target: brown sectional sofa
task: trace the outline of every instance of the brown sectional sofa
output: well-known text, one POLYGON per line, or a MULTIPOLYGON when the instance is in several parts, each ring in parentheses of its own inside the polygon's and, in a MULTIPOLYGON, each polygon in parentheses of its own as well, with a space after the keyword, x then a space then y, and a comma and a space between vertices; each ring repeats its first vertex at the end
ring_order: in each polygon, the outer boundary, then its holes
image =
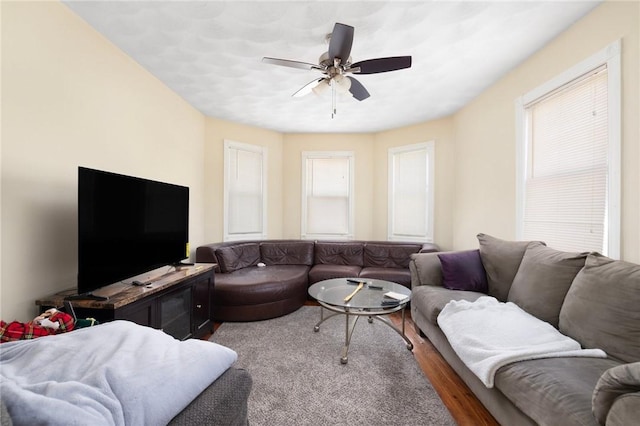
MULTIPOLYGON (((445 263, 456 257, 468 259, 470 251, 412 255, 410 267, 412 275, 412 291, 411 312, 414 323, 432 343, 478 398, 502 425, 604 425, 609 426, 637 424, 640 414, 640 265, 612 259, 593 253, 568 253, 552 249, 539 242, 505 241, 479 233, 479 254, 487 285, 486 292, 462 290, 446 282, 445 263), (500 301, 514 303, 531 315, 550 324, 564 334, 579 342, 583 348, 597 348, 605 351, 607 358, 564 357, 535 359, 513 362, 498 369, 495 375, 494 387, 487 387, 458 356, 438 322, 439 315, 451 300, 475 301, 487 293, 500 301)), ((456 274, 468 268, 468 263, 457 265, 456 274)))
POLYGON ((294 311, 304 304, 308 297, 307 290, 310 285, 321 280, 344 277, 356 277, 384 279, 410 287, 411 279, 409 264, 411 254, 438 251, 438 246, 430 243, 412 243, 377 241, 324 241, 290 240, 260 240, 214 243, 201 246, 196 249, 196 263, 216 263, 214 305, 214 319, 221 321, 244 321, 261 320, 281 316, 294 311))

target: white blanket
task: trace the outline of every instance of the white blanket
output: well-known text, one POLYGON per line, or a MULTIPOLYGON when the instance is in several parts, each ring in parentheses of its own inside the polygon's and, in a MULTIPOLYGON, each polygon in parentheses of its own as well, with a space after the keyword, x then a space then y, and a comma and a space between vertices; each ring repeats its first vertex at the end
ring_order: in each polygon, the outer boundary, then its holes
POLYGON ((474 302, 464 301, 452 301, 447 304, 438 316, 438 324, 456 353, 465 364, 489 389, 494 386, 494 375, 499 368, 507 364, 518 361, 554 357, 606 357, 606 353, 599 349, 582 349, 578 342, 562 334, 548 323, 540 320, 526 312, 513 303, 498 302, 494 297, 482 296, 474 302))
POLYGON ((10 413, 14 424, 83 425, 155 425, 166 424, 219 376, 226 371, 237 358, 237 354, 230 349, 211 342, 193 339, 181 342, 160 331, 125 321, 115 321, 58 335, 0 344, 0 394, 10 413))

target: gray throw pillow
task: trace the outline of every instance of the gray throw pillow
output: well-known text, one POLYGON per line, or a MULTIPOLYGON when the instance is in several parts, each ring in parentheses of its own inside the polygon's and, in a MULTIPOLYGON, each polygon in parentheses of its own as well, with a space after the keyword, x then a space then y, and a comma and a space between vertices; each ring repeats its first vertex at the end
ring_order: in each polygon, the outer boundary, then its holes
POLYGON ((600 348, 610 356, 625 362, 640 362, 640 265, 612 259, 596 254, 588 254, 584 267, 576 276, 566 296, 565 301, 560 312, 559 329, 562 333, 575 339, 585 348, 600 348))
POLYGON ((533 244, 527 247, 518 270, 511 286, 508 296, 508 301, 516 304, 527 312, 557 328, 559 321, 559 314, 566 295, 576 275, 583 267, 588 253, 571 253, 556 250, 546 246, 533 244))
POLYGON ((545 245, 541 242, 521 241, 509 241, 503 240, 481 233, 477 235, 479 243, 480 256, 487 275, 488 289, 488 294, 495 297, 502 302, 506 302, 512 282, 517 272, 526 249, 530 244, 545 245))

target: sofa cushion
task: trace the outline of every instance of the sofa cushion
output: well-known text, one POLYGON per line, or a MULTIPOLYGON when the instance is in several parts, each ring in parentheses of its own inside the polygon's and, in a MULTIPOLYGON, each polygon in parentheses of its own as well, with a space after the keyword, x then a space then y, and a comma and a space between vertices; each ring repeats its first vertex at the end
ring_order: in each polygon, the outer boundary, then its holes
POLYGON ((232 272, 236 270, 251 266, 257 265, 260 261, 260 249, 258 243, 241 243, 217 248, 215 252, 220 266, 221 272, 226 273, 232 272))
POLYGON ((363 265, 363 243, 357 242, 325 242, 317 241, 315 244, 315 258, 314 263, 317 264, 348 265, 362 267, 363 265))
POLYGON ((488 294, 495 297, 501 301, 506 302, 511 285, 517 272, 526 249, 531 244, 545 244, 540 242, 522 241, 509 241, 503 240, 481 233, 477 235, 479 243, 479 250, 483 265, 486 271, 488 284, 488 294))
POLYGON ((419 252, 423 244, 376 243, 364 243, 364 267, 398 268, 408 269, 411 254, 419 252))
POLYGON ((494 383, 496 388, 500 390, 513 404, 538 424, 545 425, 598 425, 592 413, 591 394, 601 374, 608 369, 617 365, 617 361, 605 358, 562 357, 522 361, 509 364, 499 369, 496 374, 494 383))
POLYGON ((602 349, 609 355, 626 362, 636 362, 640 360, 640 265, 615 260, 596 254, 588 254, 584 267, 576 276, 566 296, 560 313, 559 328, 561 332, 577 340, 585 347, 602 349))
POLYGON ((513 280, 508 296, 508 301, 513 302, 529 313, 557 328, 559 320, 559 313, 566 295, 576 275, 584 265, 587 253, 572 253, 560 251, 541 245, 529 245, 526 250, 517 273, 513 280))
POLYGON ((432 324, 437 324, 437 318, 440 313, 446 304, 453 300, 466 300, 472 302, 483 296, 487 296, 483 293, 469 291, 451 290, 438 286, 425 285, 412 288, 411 302, 412 306, 416 307, 432 324))
POLYGON ((487 284, 486 273, 480 257, 479 250, 469 250, 450 253, 438 254, 440 260, 442 269, 442 286, 449 289, 456 290, 475 291, 487 294, 487 284))
POLYGON ((259 267, 255 266, 244 268, 228 274, 217 275, 215 279, 215 289, 214 304, 219 305, 227 305, 231 306, 260 304, 292 298, 302 295, 306 297, 306 293, 308 286, 308 275, 309 267, 304 265, 275 265, 273 266, 259 267))
POLYGON ((312 266, 309 272, 309 285, 326 279, 343 278, 357 278, 359 275, 362 268, 359 266, 345 265, 321 264, 317 264, 312 266))
POLYGON ((296 242, 292 241, 290 242, 264 242, 260 243, 260 252, 262 261, 267 265, 305 265, 309 266, 313 265, 314 243, 311 241, 304 241, 296 242))
POLYGON ((623 395, 638 392, 640 398, 640 362, 635 363, 623 364, 609 369, 602 374, 597 383, 592 395, 593 414, 601 425, 605 424, 609 412, 616 399, 623 395))
POLYGON ((363 267, 358 276, 362 278, 369 278, 385 280, 399 284, 409 288, 411 287, 411 276, 408 269, 407 269, 376 267, 363 267))

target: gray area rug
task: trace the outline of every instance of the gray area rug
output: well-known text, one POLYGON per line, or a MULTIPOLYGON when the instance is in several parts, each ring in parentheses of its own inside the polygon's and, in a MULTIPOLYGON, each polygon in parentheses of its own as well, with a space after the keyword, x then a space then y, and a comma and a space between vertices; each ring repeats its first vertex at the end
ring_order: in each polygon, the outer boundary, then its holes
POLYGON ((249 370, 254 382, 249 401, 249 421, 252 426, 275 425, 455 425, 454 421, 401 338, 397 333, 378 321, 368 323, 366 317, 360 318, 352 337, 347 364, 340 364, 340 355, 344 341, 345 321, 344 316, 337 316, 324 322, 317 333, 312 330, 319 319, 321 307, 306 306, 287 316, 265 321, 238 323, 223 323, 210 340, 234 349, 238 354, 236 366, 249 370))

